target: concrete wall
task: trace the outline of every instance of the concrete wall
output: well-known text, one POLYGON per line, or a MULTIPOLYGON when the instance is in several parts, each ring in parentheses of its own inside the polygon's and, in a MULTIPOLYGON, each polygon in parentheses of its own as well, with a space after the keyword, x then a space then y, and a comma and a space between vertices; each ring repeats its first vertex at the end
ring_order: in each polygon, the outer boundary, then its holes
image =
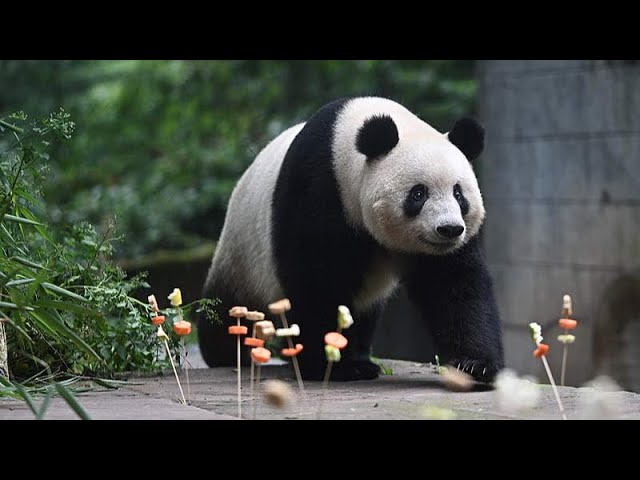
POLYGON ((551 347, 550 362, 559 377, 561 347, 556 340, 558 329, 556 325, 564 292, 573 295, 575 316, 580 322, 569 356, 568 384, 580 384, 599 372, 611 373, 629 389, 640 390, 638 374, 632 375, 633 365, 640 366, 639 330, 640 314, 640 196, 640 65, 631 62, 587 61, 513 61, 479 61, 478 115, 488 130, 488 144, 477 168, 488 212, 484 230, 484 242, 504 323, 507 363, 520 372, 545 376, 539 361, 531 357, 532 345, 525 325, 534 320, 543 325, 543 334, 551 347))

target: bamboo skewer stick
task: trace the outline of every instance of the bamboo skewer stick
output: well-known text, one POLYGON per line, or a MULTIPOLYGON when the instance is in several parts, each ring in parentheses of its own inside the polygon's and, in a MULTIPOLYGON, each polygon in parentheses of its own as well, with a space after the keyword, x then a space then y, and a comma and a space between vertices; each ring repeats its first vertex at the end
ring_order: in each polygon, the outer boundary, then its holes
POLYGON ((322 412, 327 391, 334 362, 340 361, 340 350, 346 348, 348 341, 341 333, 343 329, 348 329, 353 323, 353 319, 348 308, 344 305, 338 306, 338 327, 336 332, 331 332, 325 335, 325 353, 327 357, 327 365, 324 376, 322 392, 318 407, 316 414, 316 419, 320 419, 322 412))
POLYGON ((168 338, 167 334, 163 330, 161 325, 159 325, 157 335, 163 342, 166 349, 167 356, 168 356, 176 379, 182 399, 182 403, 186 405, 187 403, 184 394, 175 365, 168 343, 167 338, 168 338))
POLYGON ((558 320, 560 327, 564 330, 563 334, 557 337, 559 342, 563 343, 563 353, 561 369, 561 385, 565 386, 565 376, 568 354, 568 345, 575 341, 575 336, 568 333, 570 329, 574 329, 577 325, 577 321, 570 318, 572 315, 572 301, 570 295, 563 295, 563 306, 561 314, 562 318, 558 320))
POLYGON ((236 336, 237 384, 237 393, 238 417, 241 418, 242 414, 241 381, 241 342, 240 337, 247 334, 247 328, 242 326, 240 322, 240 319, 245 317, 248 312, 248 308, 241 306, 235 306, 229 310, 229 316, 230 316, 236 319, 236 325, 228 327, 229 333, 236 336))
POLYGON ((533 353, 534 357, 540 358, 543 364, 557 402, 558 404, 562 419, 567 420, 559 393, 545 355, 550 348, 547 344, 542 343, 543 338, 541 332, 541 326, 533 321, 529 326, 531 336, 536 348, 533 353))

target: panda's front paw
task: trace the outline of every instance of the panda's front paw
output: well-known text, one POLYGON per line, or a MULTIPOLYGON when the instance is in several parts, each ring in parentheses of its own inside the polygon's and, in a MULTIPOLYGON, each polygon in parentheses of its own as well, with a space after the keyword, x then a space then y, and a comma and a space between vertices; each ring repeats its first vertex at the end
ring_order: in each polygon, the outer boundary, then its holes
MULTIPOLYGON (((332 366, 330 381, 342 381, 369 380, 378 378, 380 372, 380 367, 376 364, 368 360, 350 360, 344 359, 340 362, 334 363, 332 366)), ((300 362, 301 373, 304 380, 309 380, 322 381, 325 375, 327 366, 326 362, 309 362, 308 359, 304 362, 300 362)))
POLYGON ((494 379, 497 373, 502 369, 502 365, 492 361, 483 359, 473 359, 461 357, 451 359, 448 363, 454 367, 472 376, 477 381, 487 383, 491 383, 494 379))
POLYGON ((368 360, 355 360, 351 361, 344 361, 333 365, 330 381, 342 381, 365 380, 377 379, 381 371, 380 367, 376 364, 368 360))

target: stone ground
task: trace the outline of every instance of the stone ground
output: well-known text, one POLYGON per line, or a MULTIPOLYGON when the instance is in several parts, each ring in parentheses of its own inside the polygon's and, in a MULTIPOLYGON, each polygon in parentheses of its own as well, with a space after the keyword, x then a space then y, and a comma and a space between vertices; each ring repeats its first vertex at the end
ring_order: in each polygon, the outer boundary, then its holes
MULTIPOLYGON (((442 415, 463 419, 559 419, 558 409, 550 386, 541 384, 541 398, 537 407, 525 415, 510 415, 500 411, 497 405, 497 391, 449 392, 441 386, 441 379, 431 365, 395 360, 383 360, 384 365, 393 369, 393 375, 385 375, 377 380, 331 384, 323 403, 321 419, 424 419, 442 415)), ((236 373, 233 368, 196 368, 190 371, 190 406, 179 404, 177 387, 172 375, 147 378, 133 378, 117 389, 95 389, 89 392, 77 394, 77 398, 93 419, 155 419, 216 420, 235 419, 237 415, 236 373)), ((259 395, 255 407, 255 419, 315 419, 323 396, 321 382, 305 382, 305 400, 298 396, 296 402, 282 411, 266 404, 259 395)), ((616 419, 640 419, 640 395, 628 392, 615 392, 611 398, 615 403, 616 419)), ((592 389, 563 387, 560 391, 569 419, 581 418, 584 414, 583 405, 587 396, 594 393, 592 389)), ((0 398, 0 419, 32 419, 33 415, 23 402, 0 398)), ((275 378, 287 381, 297 393, 297 385, 288 365, 275 365, 262 367, 262 378, 275 378)), ((72 419, 77 417, 61 399, 51 401, 46 419, 72 419)), ((254 418, 248 382, 249 368, 243 368, 243 418, 254 418)), ((203 367, 202 363, 192 354, 193 367, 203 367)))

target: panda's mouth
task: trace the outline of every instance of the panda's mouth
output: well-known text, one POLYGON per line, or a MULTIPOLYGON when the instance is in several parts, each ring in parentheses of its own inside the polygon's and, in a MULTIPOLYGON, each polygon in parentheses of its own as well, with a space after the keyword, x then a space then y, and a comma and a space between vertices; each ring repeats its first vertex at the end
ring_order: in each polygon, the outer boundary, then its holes
POLYGON ((441 251, 446 251, 454 248, 458 245, 456 241, 442 241, 436 242, 428 239, 423 235, 419 233, 418 238, 421 242, 441 251))

